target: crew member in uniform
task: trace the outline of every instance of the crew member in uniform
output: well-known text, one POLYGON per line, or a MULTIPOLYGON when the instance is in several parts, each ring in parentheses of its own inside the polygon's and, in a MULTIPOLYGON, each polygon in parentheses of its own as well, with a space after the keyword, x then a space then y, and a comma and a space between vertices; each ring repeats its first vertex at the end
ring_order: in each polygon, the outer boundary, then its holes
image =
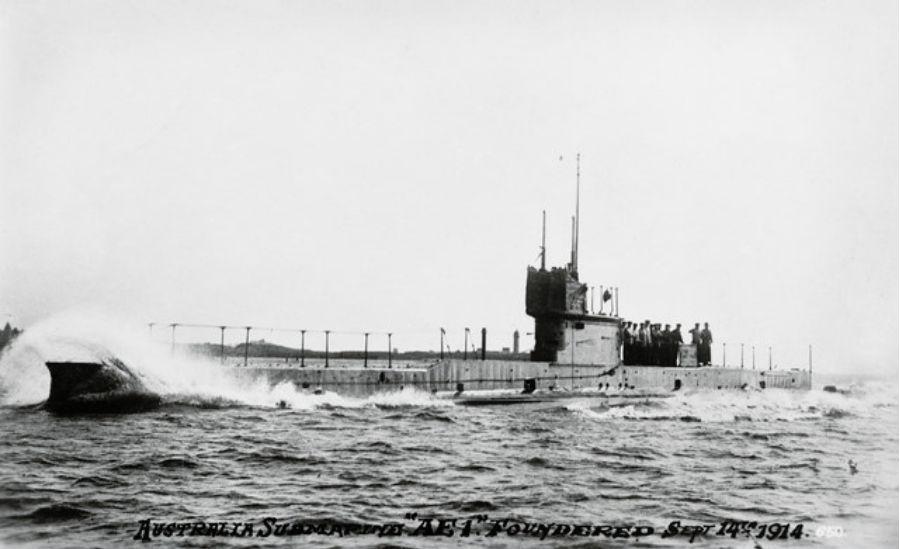
POLYGON ((656 331, 656 365, 661 366, 665 365, 666 341, 666 336, 662 324, 658 324, 656 331))
POLYGON ((712 335, 709 329, 708 323, 704 323, 704 329, 700 333, 700 345, 703 350, 703 360, 702 364, 709 365, 711 361, 711 345, 713 341, 712 335))
POLYGON ((639 337, 641 345, 640 349, 640 364, 649 364, 650 362, 651 348, 652 340, 650 328, 650 321, 646 319, 639 332, 639 337))
POLYGON ((666 324, 661 332, 661 359, 660 364, 664 366, 670 365, 671 343, 671 334, 670 325, 666 324))
POLYGON ((672 333, 672 337, 675 355, 674 354, 673 365, 678 365, 678 358, 680 347, 683 342, 681 331, 681 323, 675 325, 676 326, 672 333))
POLYGON ((628 354, 628 364, 634 364, 635 359, 637 351, 637 323, 631 322, 629 326, 627 331, 628 335, 628 340, 630 343, 628 354))
POLYGON ((632 336, 632 342, 631 365, 640 364, 640 348, 641 344, 640 340, 639 325, 637 322, 633 322, 631 330, 632 336))
POLYGON ((626 365, 630 365, 631 345, 632 345, 631 334, 631 321, 625 323, 620 335, 621 335, 620 341, 623 341, 622 362, 626 365))
POLYGON ((689 333, 691 334, 691 343, 694 348, 697 361, 697 365, 701 365, 700 334, 701 330, 700 329, 699 323, 695 323, 694 328, 691 329, 689 333))
POLYGON ((658 331, 659 337, 659 352, 658 365, 662 366, 666 366, 668 362, 669 333, 667 328, 664 329, 661 323, 658 331))

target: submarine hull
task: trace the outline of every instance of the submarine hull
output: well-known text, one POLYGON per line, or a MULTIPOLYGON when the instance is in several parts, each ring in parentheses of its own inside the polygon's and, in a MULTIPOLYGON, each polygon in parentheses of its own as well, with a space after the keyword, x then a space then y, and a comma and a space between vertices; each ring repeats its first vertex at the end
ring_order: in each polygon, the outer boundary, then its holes
POLYGON ((119 360, 112 358, 97 362, 45 362, 51 376, 51 384, 49 396, 43 407, 52 412, 62 414, 102 413, 128 413, 146 411, 158 407, 161 403, 161 397, 147 389, 141 380, 119 360))
POLYGON ((808 371, 794 370, 763 371, 741 368, 580 365, 519 361, 446 359, 421 368, 386 368, 258 367, 236 368, 241 375, 264 380, 273 385, 289 382, 302 390, 324 390, 348 396, 361 397, 413 387, 467 404, 498 404, 531 403, 588 396, 615 397, 638 397, 667 396, 681 390, 704 389, 770 389, 774 388, 808 390, 811 386, 811 375, 808 371))

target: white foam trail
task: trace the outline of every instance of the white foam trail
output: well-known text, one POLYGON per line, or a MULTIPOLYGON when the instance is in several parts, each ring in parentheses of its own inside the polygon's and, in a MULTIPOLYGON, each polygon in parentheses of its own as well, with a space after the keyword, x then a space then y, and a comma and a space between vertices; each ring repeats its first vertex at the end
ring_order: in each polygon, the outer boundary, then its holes
POLYGON ((584 402, 574 402, 566 408, 585 417, 605 421, 619 419, 648 420, 677 419, 692 419, 704 422, 764 421, 797 421, 849 415, 865 418, 876 417, 876 408, 883 406, 897 406, 896 393, 892 397, 884 391, 882 384, 872 384, 871 388, 858 387, 849 394, 830 393, 817 389, 809 391, 796 391, 777 389, 742 391, 735 390, 721 391, 705 390, 679 393, 669 398, 649 399, 626 405, 606 408, 591 408, 584 402))
POLYGON ((291 383, 285 382, 273 387, 263 383, 248 389, 236 399, 240 402, 257 406, 275 406, 282 401, 292 409, 307 410, 318 408, 370 408, 374 407, 387 408, 416 407, 451 407, 455 404, 450 400, 438 398, 421 390, 408 387, 393 391, 377 393, 364 398, 347 397, 327 390, 319 394, 299 390, 291 383))
POLYGON ((322 406, 356 408, 371 406, 453 406, 452 402, 438 399, 427 393, 411 389, 379 394, 363 399, 348 398, 329 392, 318 395, 299 390, 289 382, 272 387, 263 380, 251 381, 233 374, 233 370, 209 359, 172 353, 170 349, 150 341, 143 326, 134 324, 96 312, 68 312, 57 315, 28 328, 0 357, 0 405, 25 405, 43 402, 49 393, 50 376, 43 362, 50 361, 94 361, 112 356, 119 358, 135 373, 141 376, 146 386, 169 401, 197 405, 237 403, 246 405, 274 407, 282 400, 294 409, 311 409, 322 406))

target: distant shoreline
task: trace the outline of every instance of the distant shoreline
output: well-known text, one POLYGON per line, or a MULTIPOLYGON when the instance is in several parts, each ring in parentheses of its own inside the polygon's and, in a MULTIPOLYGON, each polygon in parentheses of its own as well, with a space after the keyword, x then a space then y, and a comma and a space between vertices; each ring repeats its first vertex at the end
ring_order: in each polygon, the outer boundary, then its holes
MULTIPOLYGON (((367 355, 369 360, 388 360, 389 356, 394 360, 439 360, 442 356, 446 359, 481 359, 482 354, 480 350, 465 353, 461 351, 446 352, 424 351, 419 350, 389 353, 384 351, 343 350, 345 351, 329 351, 327 355, 331 359, 342 359, 363 360, 367 355)), ((253 358, 272 358, 298 360, 302 357, 309 359, 324 359, 326 354, 323 350, 313 349, 302 349, 261 342, 250 342, 246 355, 253 358)), ((185 350, 189 353, 211 357, 244 358, 246 344, 226 345, 224 347, 213 343, 192 343, 190 344, 176 344, 175 348, 185 350)), ((484 354, 485 359, 492 360, 530 361, 530 353, 526 352, 515 353, 508 351, 487 350, 484 354)))

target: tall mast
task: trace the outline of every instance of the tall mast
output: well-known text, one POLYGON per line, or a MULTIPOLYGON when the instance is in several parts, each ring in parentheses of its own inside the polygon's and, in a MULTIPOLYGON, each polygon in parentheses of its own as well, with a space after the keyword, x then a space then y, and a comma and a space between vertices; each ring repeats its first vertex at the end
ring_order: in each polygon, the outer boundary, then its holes
POLYGON ((576 202, 575 215, 573 219, 572 252, 571 264, 573 273, 577 275, 578 269, 578 255, 580 211, 580 153, 576 153, 576 202))
POLYGON ((570 269, 572 273, 576 273, 576 246, 577 248, 576 239, 576 216, 571 216, 571 248, 570 269))
POLYGON ((542 233, 541 256, 541 270, 544 271, 546 262, 546 212, 544 209, 542 212, 542 233))

